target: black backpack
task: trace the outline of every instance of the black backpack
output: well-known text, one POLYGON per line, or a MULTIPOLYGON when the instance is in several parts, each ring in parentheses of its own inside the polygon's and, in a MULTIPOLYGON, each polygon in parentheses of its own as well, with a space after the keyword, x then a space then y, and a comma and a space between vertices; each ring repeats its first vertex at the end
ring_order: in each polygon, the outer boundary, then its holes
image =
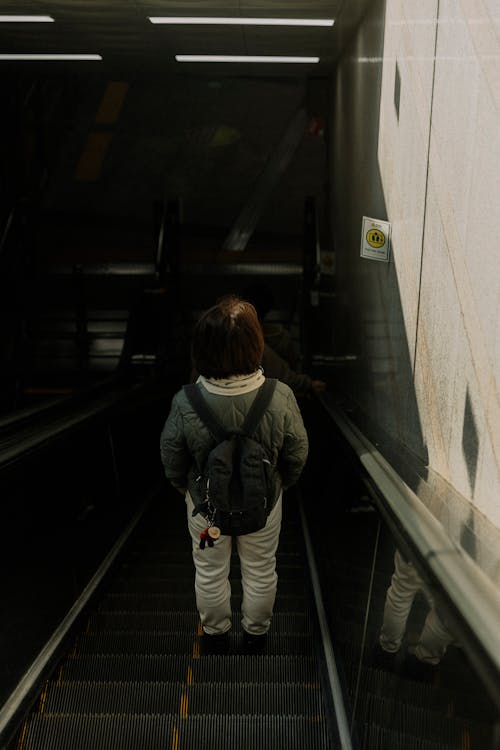
POLYGON ((195 507, 193 516, 200 512, 207 518, 207 523, 224 535, 242 535, 258 531, 264 527, 275 499, 277 472, 261 444, 252 438, 258 425, 273 396, 277 380, 268 378, 260 388, 241 427, 226 431, 206 402, 197 385, 191 384, 183 387, 188 399, 202 421, 209 430, 216 443, 210 451, 197 479, 193 500, 195 507))

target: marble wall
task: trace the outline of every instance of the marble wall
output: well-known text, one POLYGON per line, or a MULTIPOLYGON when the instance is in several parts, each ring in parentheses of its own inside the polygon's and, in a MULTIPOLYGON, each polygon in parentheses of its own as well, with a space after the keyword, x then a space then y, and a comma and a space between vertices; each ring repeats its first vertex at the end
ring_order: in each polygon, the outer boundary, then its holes
MULTIPOLYGON (((500 6, 493 0, 374 0, 346 55, 339 62, 331 93, 330 171, 333 183, 331 213, 337 263, 338 301, 334 331, 336 353, 357 355, 350 368, 344 368, 342 387, 361 412, 425 466, 442 491, 448 522, 458 537, 496 539, 495 529, 500 530, 500 251, 497 239, 500 201, 500 6), (361 216, 389 220, 393 228, 390 263, 360 258, 361 216)), ((500 572, 488 551, 488 571, 497 578, 500 572)))

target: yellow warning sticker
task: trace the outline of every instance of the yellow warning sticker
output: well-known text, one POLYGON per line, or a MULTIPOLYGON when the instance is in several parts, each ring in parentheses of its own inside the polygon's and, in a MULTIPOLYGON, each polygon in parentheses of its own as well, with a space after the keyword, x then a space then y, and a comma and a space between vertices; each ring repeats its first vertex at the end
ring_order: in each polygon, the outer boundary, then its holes
POLYGON ((369 217, 363 216, 362 221, 361 244, 361 257, 372 260, 387 262, 389 261, 391 226, 390 222, 369 217))
POLYGON ((384 233, 379 229, 372 229, 367 232, 366 237, 368 243, 371 247, 376 248, 382 247, 385 244, 386 240, 384 233))

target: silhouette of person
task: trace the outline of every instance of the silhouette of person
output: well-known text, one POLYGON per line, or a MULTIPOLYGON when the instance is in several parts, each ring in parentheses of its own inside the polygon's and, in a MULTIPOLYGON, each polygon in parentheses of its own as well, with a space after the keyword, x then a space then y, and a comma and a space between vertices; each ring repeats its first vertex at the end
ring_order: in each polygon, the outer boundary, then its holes
POLYGON ((305 395, 314 391, 325 391, 326 383, 305 373, 297 372, 298 362, 297 353, 290 333, 284 326, 279 323, 267 321, 266 317, 274 305, 274 295, 269 286, 261 282, 256 282, 245 287, 241 296, 252 304, 256 310, 263 330, 265 344, 262 361, 262 366, 267 376, 277 378, 288 385, 296 395, 305 395))

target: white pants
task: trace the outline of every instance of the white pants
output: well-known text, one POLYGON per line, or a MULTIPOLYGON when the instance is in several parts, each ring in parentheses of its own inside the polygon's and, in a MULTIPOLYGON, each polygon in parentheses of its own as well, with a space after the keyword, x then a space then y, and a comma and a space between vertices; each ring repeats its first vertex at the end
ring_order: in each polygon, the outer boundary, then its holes
MULTIPOLYGON (((235 537, 240 563, 243 594, 241 610, 242 614, 242 626, 248 633, 259 635, 266 633, 270 626, 277 589, 276 554, 281 526, 282 512, 282 499, 281 494, 262 530, 246 535, 235 537)), ((231 627, 231 589, 229 579, 230 564, 233 538, 229 536, 221 536, 211 548, 207 546, 202 551, 199 546, 200 534, 206 527, 206 521, 200 513, 192 517, 194 505, 188 492, 186 500, 189 531, 192 539, 192 553, 196 571, 195 580, 196 602, 204 632, 210 635, 227 632, 231 627)))
POLYGON ((410 650, 418 658, 426 663, 436 664, 440 661, 452 639, 436 613, 432 597, 425 587, 420 577, 412 564, 405 561, 400 552, 396 551, 394 560, 395 568, 386 597, 383 622, 379 639, 383 650, 394 653, 400 649, 405 632, 407 621, 415 597, 419 589, 423 591, 430 606, 430 610, 426 618, 416 646, 410 650))

